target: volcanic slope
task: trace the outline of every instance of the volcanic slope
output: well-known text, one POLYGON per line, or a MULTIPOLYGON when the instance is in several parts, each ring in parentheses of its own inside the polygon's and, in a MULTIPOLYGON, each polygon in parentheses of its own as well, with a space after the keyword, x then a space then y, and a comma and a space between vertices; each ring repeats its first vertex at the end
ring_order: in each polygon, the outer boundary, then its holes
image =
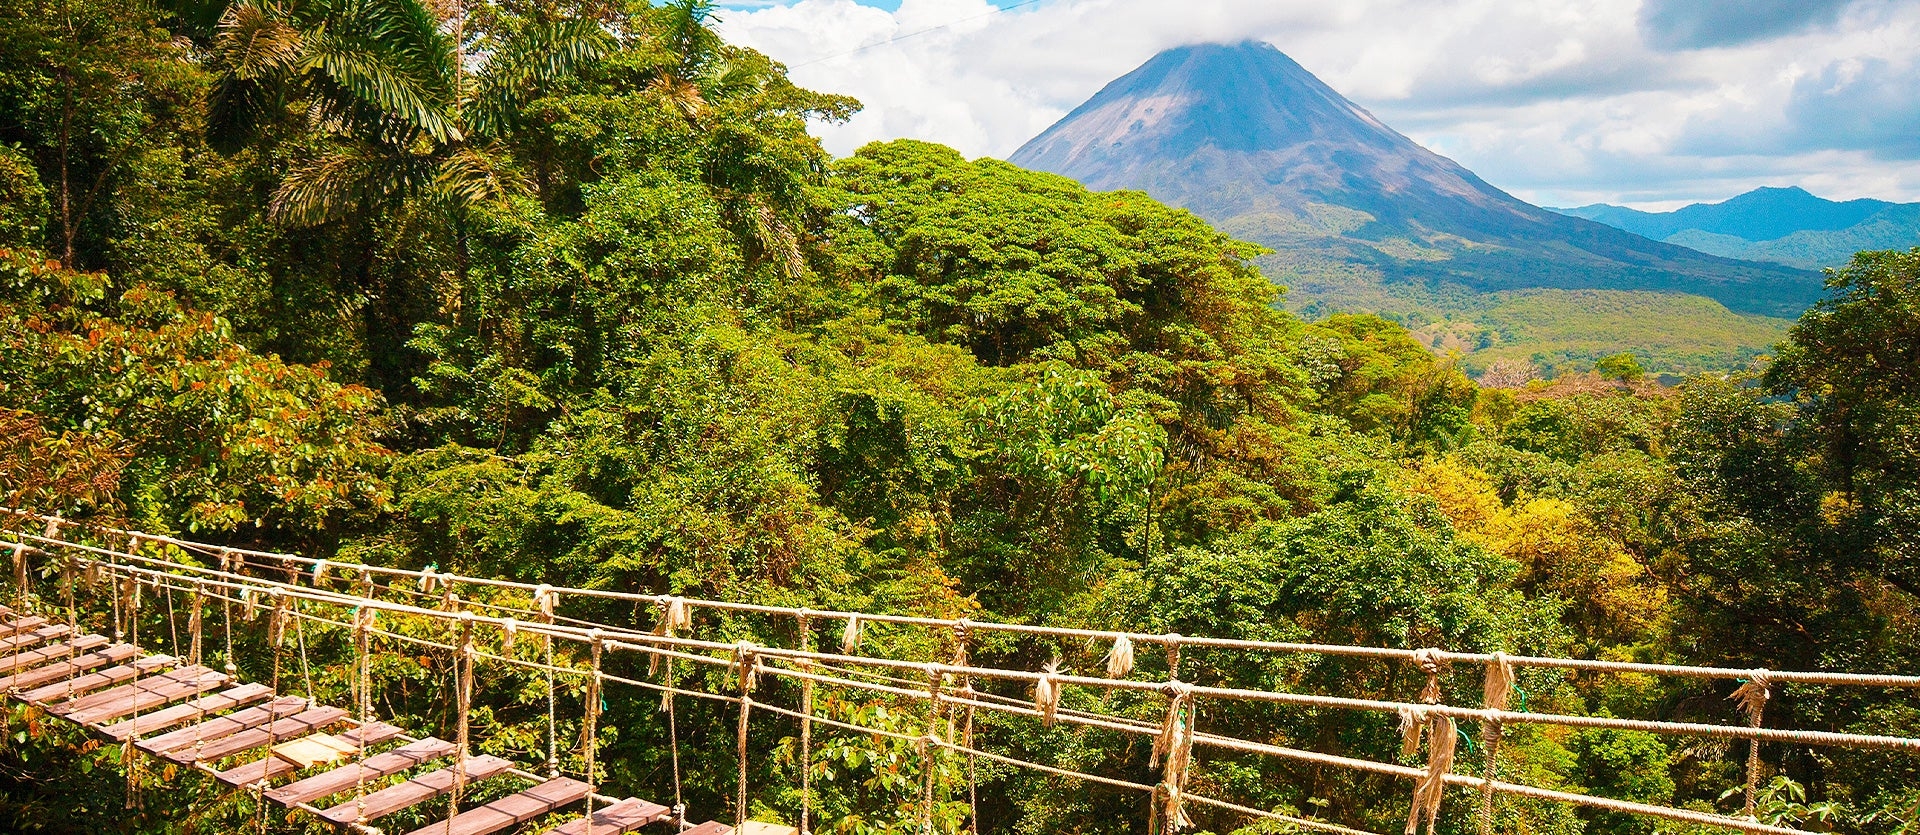
POLYGON ((1167 50, 1111 84, 1009 157, 1017 165, 1066 175, 1098 190, 1138 189, 1203 216, 1231 234, 1275 249, 1261 264, 1271 278, 1290 287, 1289 303, 1310 313, 1338 310, 1374 311, 1414 324, 1484 310, 1492 293, 1540 288, 1654 291, 1704 295, 1739 313, 1794 317, 1819 296, 1822 279, 1810 271, 1716 257, 1526 203, 1486 183, 1461 165, 1421 147, 1348 100, 1271 45, 1247 41, 1236 45, 1196 45, 1167 50))

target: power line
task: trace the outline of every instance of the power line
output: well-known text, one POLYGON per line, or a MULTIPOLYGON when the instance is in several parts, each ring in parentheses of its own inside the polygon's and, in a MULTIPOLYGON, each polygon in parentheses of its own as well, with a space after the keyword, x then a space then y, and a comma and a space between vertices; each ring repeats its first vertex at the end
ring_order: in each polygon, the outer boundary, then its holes
POLYGON ((951 21, 860 46, 845 52, 824 56, 789 66, 790 70, 860 53, 869 49, 887 45, 961 24, 985 18, 1024 7, 1036 5, 1045 0, 1024 0, 1005 7, 996 7, 985 13, 951 21))

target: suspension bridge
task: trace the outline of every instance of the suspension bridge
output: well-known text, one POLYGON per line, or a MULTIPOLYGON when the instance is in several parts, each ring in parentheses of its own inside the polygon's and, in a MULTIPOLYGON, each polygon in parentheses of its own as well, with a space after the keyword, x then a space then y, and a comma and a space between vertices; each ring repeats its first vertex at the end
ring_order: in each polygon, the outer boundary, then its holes
POLYGON ((1141 818, 1152 835, 1189 829, 1200 816, 1227 828, 1265 820, 1307 831, 1374 835, 1340 822, 1263 808, 1202 790, 1209 757, 1246 757, 1389 778, 1404 783, 1406 833, 1435 832, 1446 803, 1471 808, 1469 828, 1492 835, 1499 805, 1520 800, 1754 833, 1800 833, 1800 829, 1760 820, 1754 809, 1766 745, 1891 751, 1920 758, 1920 738, 1767 726, 1766 707, 1777 686, 1892 688, 1920 694, 1920 676, 1727 668, 1125 632, 799 608, 595 589, 564 588, 244 549, 7 510, 0 542, 12 555, 12 605, 0 612, 0 691, 122 748, 131 804, 147 760, 187 767, 269 804, 367 835, 408 820, 412 835, 490 835, 511 832, 611 835, 648 829, 692 835, 810 833, 819 821, 812 778, 816 726, 896 741, 925 761, 918 799, 921 831, 931 833, 947 787, 936 787, 932 757, 964 762, 966 817, 954 831, 979 832, 978 763, 1139 795, 1141 818), (1730 815, 1531 785, 1502 775, 1501 744, 1507 729, 1520 725, 1624 730, 1745 746, 1741 813, 1730 815), (1714 723, 1532 711, 1512 704, 1519 675, 1530 671, 1685 678, 1728 691, 1730 722, 1714 723), (1405 667, 1419 693, 1402 700, 1202 684, 1182 680, 1183 655, 1203 651, 1269 659, 1325 658, 1405 667), (671 798, 609 794, 598 729, 608 688, 636 688, 660 694, 672 765, 671 798), (1391 729, 1403 741, 1401 761, 1385 761, 1237 736, 1233 724, 1208 722, 1209 708, 1232 704, 1351 713, 1391 729), (453 660, 453 740, 414 733, 375 714, 375 643, 441 651, 453 660), (546 679, 546 760, 524 763, 477 752, 471 734, 476 669, 489 664, 546 679), (1151 782, 1017 757, 976 734, 977 717, 1111 733, 1151 742, 1151 782), (679 699, 707 700, 737 712, 733 807, 691 816, 681 796, 679 699), (797 723, 798 803, 790 823, 750 821, 749 728, 756 719, 797 723), (1106 650, 1096 675, 976 664, 971 656, 989 639, 1070 642, 1106 650), (341 706, 316 698, 307 654, 309 625, 348 642, 354 672, 341 706), (820 688, 920 706, 912 728, 826 715, 815 702, 820 688), (789 646, 712 639, 724 617, 791 623, 789 646), (273 659, 266 681, 242 681, 235 663, 234 630, 259 632, 273 659), (870 652, 866 632, 877 625, 924 633, 918 658, 870 652), (593 603, 630 605, 652 623, 614 624, 570 615, 593 603), (629 654, 647 661, 645 677, 617 674, 607 660, 629 654), (581 727, 578 748, 560 742, 562 701, 581 727), (758 684, 766 677, 786 680, 798 698, 768 698, 758 684), (576 705, 560 696, 557 679, 579 680, 585 692, 576 705), (1477 745, 1461 757, 1462 722, 1478 726, 1477 745), (1103 696, 1068 707, 1061 698, 1072 689, 1103 696))

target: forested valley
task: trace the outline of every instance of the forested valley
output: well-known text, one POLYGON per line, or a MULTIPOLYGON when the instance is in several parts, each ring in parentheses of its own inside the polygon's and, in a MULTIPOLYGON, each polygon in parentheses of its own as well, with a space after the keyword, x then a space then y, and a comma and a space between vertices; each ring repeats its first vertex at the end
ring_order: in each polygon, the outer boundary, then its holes
MULTIPOLYGON (((794 86, 779 63, 717 37, 704 0, 238 0, 0 0, 0 504, 265 549, 568 586, 1089 628, 1758 668, 1920 673, 1920 251, 1860 253, 1778 347, 1748 370, 1660 385, 1624 356, 1548 381, 1474 381, 1396 324, 1363 314, 1299 319, 1252 263, 1263 251, 1136 192, 1092 193, 1070 180, 903 139, 833 158, 807 129, 856 112, 855 100, 794 86)), ((1746 747, 1612 729, 1514 728, 1507 753, 1533 783, 1729 812, 1746 747)), ((246 821, 159 802, 129 813, 96 744, 55 745, 17 732, 0 752, 0 827, 46 832, 302 830, 286 819, 246 821)), ((1765 815, 1815 831, 1920 832, 1920 759, 1900 754, 1769 747, 1765 815)), ((902 777, 898 744, 845 734, 820 764, 818 831, 918 833, 919 777, 902 777)), ((1144 832, 1132 799, 1035 775, 990 770, 980 775, 981 832, 1144 832)), ((1520 681, 1532 710, 1724 720, 1732 707, 1704 682, 1534 671, 1520 681)), ((1394 781, 1222 765, 1199 778, 1262 805, 1398 827, 1406 797, 1394 781)), ((1785 726, 1920 737, 1920 704, 1910 692, 1786 686, 1767 711, 1785 726)), ((1406 697, 1405 671, 1322 659, 1255 665, 1191 658, 1197 681, 1406 697)), ((651 698, 606 705, 608 779, 659 791, 667 767, 651 698)), ((1244 734, 1394 758, 1391 727, 1302 710, 1281 719, 1215 716, 1244 734)), ((477 738, 498 752, 536 748, 545 698, 533 680, 504 675, 484 685, 477 738)), ((1097 733, 1001 728, 1003 745, 1083 767, 1141 770, 1147 754, 1097 733)), ((448 709, 425 691, 447 674, 438 659, 396 652, 379 660, 389 711, 433 725, 448 709)), ((1504 809, 1501 832, 1692 833, 1687 827, 1517 803, 1504 809)), ((682 756, 732 763, 731 714, 695 703, 682 717, 682 756)), ((767 819, 793 818, 792 754, 756 764, 767 819)), ((1069 668, 1097 668, 1098 651, 1010 644, 980 650, 1036 669, 1057 651, 1069 668)), ((690 772, 688 804, 729 804, 732 772, 690 772)), ((889 722, 883 699, 827 707, 889 722)), ((765 746, 790 751, 790 730, 767 729, 765 746)))

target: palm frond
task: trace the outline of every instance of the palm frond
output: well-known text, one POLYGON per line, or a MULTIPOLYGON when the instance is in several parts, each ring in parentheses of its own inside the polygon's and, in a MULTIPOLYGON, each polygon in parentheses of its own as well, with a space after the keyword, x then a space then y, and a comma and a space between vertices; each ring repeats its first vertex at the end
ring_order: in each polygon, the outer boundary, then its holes
POLYGON ((762 68, 748 62, 729 59, 722 59, 709 66, 700 86, 706 90, 710 98, 727 99, 759 91, 765 86, 768 77, 762 68))
POLYGON ((490 56, 476 79, 472 99, 465 104, 465 122, 476 135, 498 136, 511 129, 522 107, 535 96, 540 88, 575 72, 581 65, 610 53, 615 44, 611 34, 594 20, 573 19, 547 24, 531 24, 500 45, 490 56))
POLYGON ((351 125, 366 123, 369 113, 383 114, 380 118, 396 120, 443 143, 458 141, 462 135, 451 119, 441 79, 405 71, 409 69, 355 39, 341 37, 324 29, 308 39, 309 49, 301 62, 311 74, 326 117, 351 125), (348 106, 355 101, 366 105, 366 109, 348 106))
POLYGON ((464 148, 440 162, 430 191, 442 200, 457 206, 475 205, 481 203, 502 203, 513 195, 531 193, 533 185, 519 172, 501 165, 502 158, 475 148, 464 148))
POLYGON ((648 89, 657 96, 671 109, 688 120, 696 120, 706 112, 708 103, 699 86, 687 80, 671 74, 664 74, 654 78, 648 85, 648 89))
POLYGON ((285 72, 292 67, 301 50, 303 39, 299 30, 287 23, 270 3, 239 2, 233 5, 222 15, 214 42, 215 63, 224 69, 223 75, 246 81, 260 80, 285 72))
POLYGON ((213 44, 211 65, 218 71, 209 97, 205 131, 209 144, 224 152, 233 152, 258 136, 263 126, 277 118, 287 80, 304 42, 301 33, 284 19, 276 6, 241 1, 228 8, 220 19, 213 44))
POLYGON ((270 217, 289 226, 310 226, 345 217, 355 211, 371 208, 380 203, 394 201, 421 190, 432 181, 433 162, 425 158, 362 146, 353 146, 335 150, 297 167, 285 178, 269 204, 270 217))

